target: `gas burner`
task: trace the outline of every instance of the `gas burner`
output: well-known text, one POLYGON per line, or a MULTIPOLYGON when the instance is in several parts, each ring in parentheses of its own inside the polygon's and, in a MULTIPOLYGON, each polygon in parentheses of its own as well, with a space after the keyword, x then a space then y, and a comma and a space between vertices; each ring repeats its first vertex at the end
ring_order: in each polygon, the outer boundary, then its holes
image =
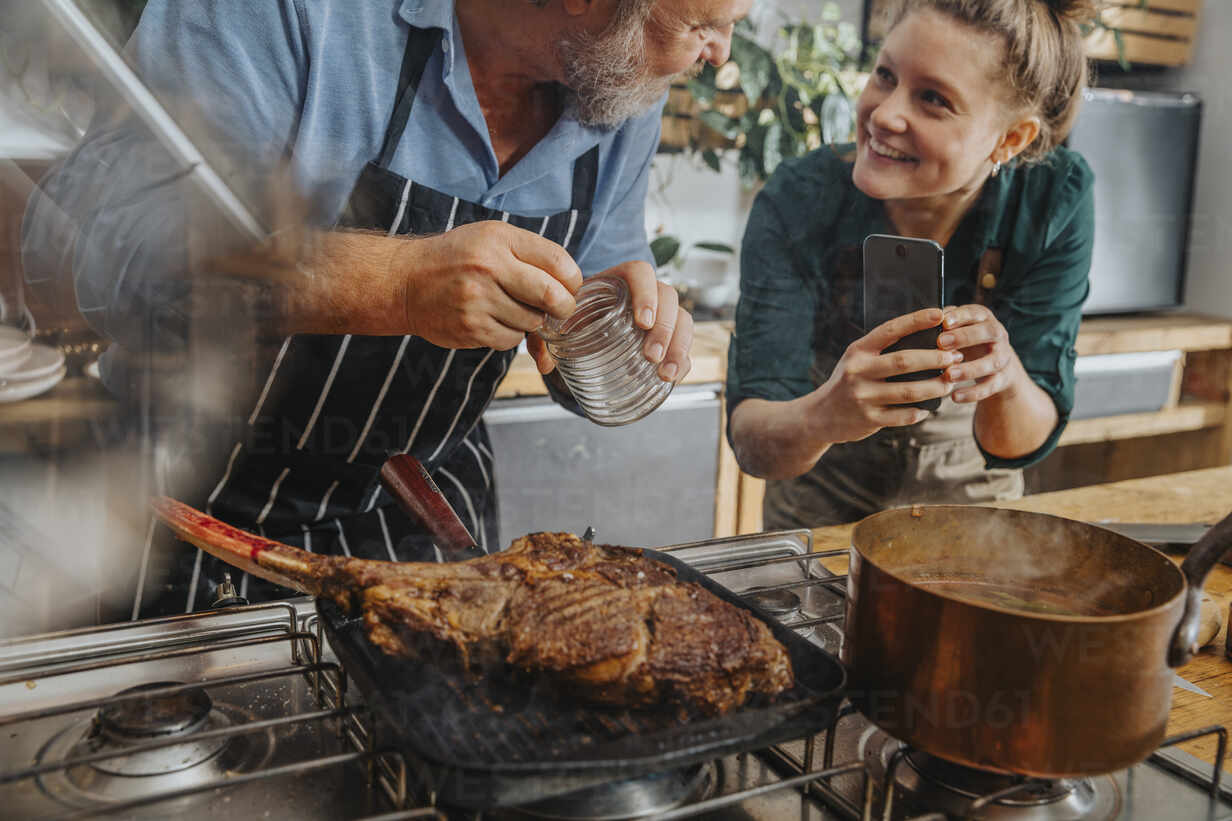
MULTIPOLYGON (((110 740, 122 745, 135 743, 141 740, 191 734, 206 722, 212 709, 212 700, 202 688, 192 688, 175 693, 143 699, 133 699, 106 705, 98 710, 97 723, 100 734, 110 740)), ((138 686, 123 691, 117 695, 129 695, 156 689, 178 686, 171 682, 158 682, 138 686)))
MULTIPOLYGON (((785 625, 791 627, 810 618, 803 613, 803 601, 800 595, 792 590, 754 587, 740 593, 746 600, 760 607, 785 625)), ((814 632, 814 626, 796 628, 796 632, 803 637, 810 637, 814 632)))
MULTIPOLYGON (((238 726, 252 720, 249 714, 228 705, 215 705, 203 688, 193 687, 170 693, 127 699, 105 705, 94 716, 71 724, 51 739, 40 752, 37 763, 74 760, 103 755, 107 757, 72 765, 41 776, 38 782, 46 793, 71 806, 89 808, 201 785, 226 778, 230 774, 255 770, 269 760, 275 742, 271 731, 220 736, 210 732, 238 726)), ((183 686, 177 682, 157 682, 126 689, 116 696, 129 696, 148 691, 183 686)))
POLYGON ((603 785, 548 799, 499 813, 501 818, 518 819, 542 818, 563 821, 614 821, 618 819, 636 819, 656 815, 689 803, 705 800, 715 794, 718 784, 718 769, 714 763, 708 762, 694 766, 603 785))
POLYGON ((954 818, 969 818, 1002 821, 1111 821, 1119 816, 1122 805, 1121 790, 1112 775, 1102 775, 1088 778, 1045 780, 1005 774, 965 766, 910 748, 878 729, 869 727, 860 738, 860 752, 871 765, 870 770, 878 785, 884 785, 887 771, 893 768, 895 791, 896 818, 912 817, 930 812, 940 812, 954 818))

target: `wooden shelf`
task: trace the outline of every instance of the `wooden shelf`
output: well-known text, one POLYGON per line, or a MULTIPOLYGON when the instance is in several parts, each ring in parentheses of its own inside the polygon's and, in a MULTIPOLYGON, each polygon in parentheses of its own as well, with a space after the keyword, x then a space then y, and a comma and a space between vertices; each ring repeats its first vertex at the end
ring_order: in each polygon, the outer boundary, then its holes
POLYGON ((1107 28, 1095 29, 1085 39, 1087 54, 1092 59, 1113 61, 1122 57, 1130 63, 1164 66, 1180 66, 1190 62, 1199 28, 1202 0, 1117 0, 1100 9, 1100 19, 1107 28), (1115 34, 1111 29, 1119 30, 1123 51, 1119 49, 1115 34))
POLYGON ((1166 473, 1227 465, 1232 462, 1232 326, 1229 319, 1177 314, 1173 315, 1090 318, 1083 321, 1075 347, 1079 355, 1111 354, 1171 350, 1184 351, 1181 403, 1156 412, 1120 415, 1071 421, 1060 440, 1060 446, 1044 461, 1027 470, 1027 485, 1035 492, 1066 489, 1087 484, 1124 480, 1166 473))
POLYGON ((1088 355, 1173 350, 1192 351, 1215 350, 1232 348, 1232 320, 1189 315, 1165 315, 1160 316, 1106 317, 1087 318, 1083 321, 1075 345, 1078 356, 1088 355))
POLYGON ((99 382, 85 377, 71 377, 65 379, 46 393, 36 397, 12 403, 0 405, 0 427, 36 424, 52 424, 61 422, 94 421, 118 414, 120 405, 109 396, 99 382))
POLYGON ((1199 430, 1218 427, 1224 424, 1227 414, 1226 405, 1216 402, 1183 402, 1175 407, 1153 412, 1127 414, 1070 421, 1057 446, 1092 443, 1199 430))

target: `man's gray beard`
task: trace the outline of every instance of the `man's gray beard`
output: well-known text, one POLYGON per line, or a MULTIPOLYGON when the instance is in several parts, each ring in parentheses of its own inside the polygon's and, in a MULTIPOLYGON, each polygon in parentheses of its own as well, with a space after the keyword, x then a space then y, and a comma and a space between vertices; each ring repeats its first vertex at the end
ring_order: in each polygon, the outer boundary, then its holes
POLYGON ((558 45, 558 54, 564 70, 569 111, 584 126, 612 129, 618 127, 629 119, 648 111, 661 101, 671 85, 672 77, 648 77, 644 35, 644 20, 632 19, 618 29, 595 36, 584 33, 564 40, 558 45))

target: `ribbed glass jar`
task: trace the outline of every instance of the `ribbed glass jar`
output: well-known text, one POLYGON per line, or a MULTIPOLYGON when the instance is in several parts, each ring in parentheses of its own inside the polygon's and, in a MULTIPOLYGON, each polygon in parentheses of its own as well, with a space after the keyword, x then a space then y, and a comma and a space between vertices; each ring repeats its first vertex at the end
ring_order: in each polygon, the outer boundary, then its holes
POLYGON ((671 392, 674 384, 659 379, 656 365, 643 356, 646 331, 634 324, 630 295, 624 280, 611 277, 594 277, 584 283, 575 296, 577 303, 576 311, 566 320, 549 319, 540 331, 563 379, 588 417, 600 425, 619 426, 638 420, 658 407, 671 392))

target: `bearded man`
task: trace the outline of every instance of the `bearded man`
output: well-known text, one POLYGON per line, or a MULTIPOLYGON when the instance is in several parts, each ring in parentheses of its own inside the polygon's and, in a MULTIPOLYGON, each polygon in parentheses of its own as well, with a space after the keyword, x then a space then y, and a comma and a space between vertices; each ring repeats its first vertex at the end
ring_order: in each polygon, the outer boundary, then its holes
MULTIPOLYGON (((649 330, 643 352, 663 380, 678 381, 689 369, 693 322, 670 287, 656 281, 642 220, 650 166, 658 142, 660 107, 672 77, 706 62, 719 66, 728 56, 733 24, 750 10, 746 0, 150 0, 127 50, 136 67, 164 101, 189 102, 226 157, 222 171, 237 188, 291 191, 313 241, 296 243, 295 272, 267 292, 259 324, 276 339, 241 378, 231 374, 237 399, 224 437, 213 431, 191 457, 195 486, 170 489, 233 524, 312 550, 400 560, 431 560, 433 545, 380 488, 377 471, 391 452, 410 451, 429 469, 484 549, 498 550, 491 450, 481 416, 523 338, 545 375, 553 364, 536 332, 547 316, 567 317, 584 276, 603 273, 627 281, 638 324, 649 330)), ((23 246, 28 270, 72 270, 81 312, 114 343, 101 367, 106 385, 121 395, 145 384, 133 374, 134 353, 184 348, 202 313, 224 314, 240 328, 244 313, 222 298, 201 300, 201 274, 187 275, 186 206, 165 181, 177 176, 122 127, 101 125, 45 184, 28 211, 23 246), (77 226, 71 249, 54 234, 63 213, 77 226)), ((132 615, 196 609, 211 602, 222 570, 185 546, 158 580, 144 574, 159 565, 146 545, 132 615)), ((249 600, 285 592, 244 582, 249 600)), ((261 255, 249 253, 239 267, 260 268, 261 255)), ((569 403, 559 383, 547 379, 554 397, 569 403)))

